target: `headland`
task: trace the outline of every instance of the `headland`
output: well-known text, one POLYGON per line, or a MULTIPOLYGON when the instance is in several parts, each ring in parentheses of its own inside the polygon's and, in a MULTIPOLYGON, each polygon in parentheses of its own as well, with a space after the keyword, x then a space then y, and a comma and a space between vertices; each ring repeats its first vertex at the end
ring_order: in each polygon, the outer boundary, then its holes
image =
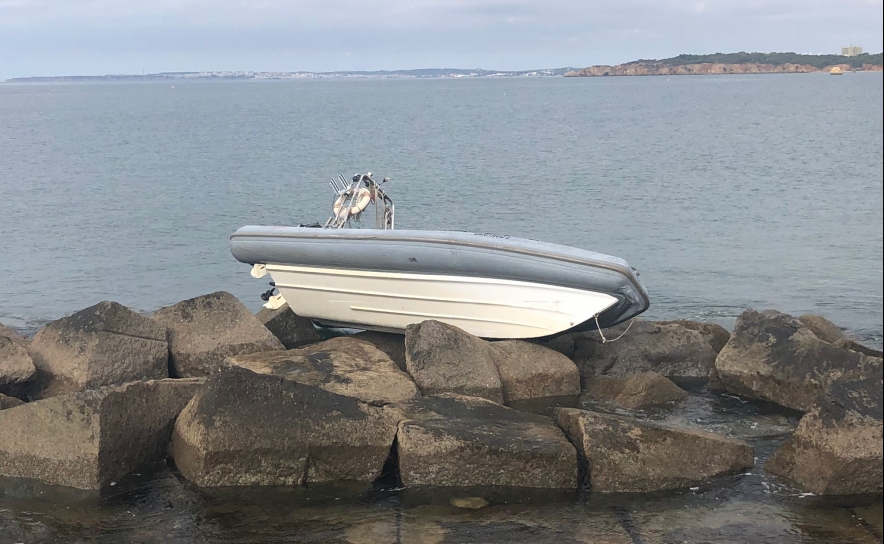
POLYGON ((882 71, 882 53, 872 55, 864 54, 849 57, 840 55, 807 55, 792 53, 752 53, 740 52, 725 54, 693 55, 685 54, 670 58, 655 60, 641 59, 617 65, 593 65, 580 70, 565 72, 564 77, 635 76, 668 75, 750 74, 830 72, 837 67, 841 72, 858 71, 882 71))

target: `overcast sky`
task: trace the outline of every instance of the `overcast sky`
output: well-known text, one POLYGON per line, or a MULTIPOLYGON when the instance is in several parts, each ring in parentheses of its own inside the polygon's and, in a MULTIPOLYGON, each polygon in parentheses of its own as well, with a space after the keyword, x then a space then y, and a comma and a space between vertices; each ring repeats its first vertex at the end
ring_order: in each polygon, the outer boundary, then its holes
POLYGON ((613 64, 640 58, 662 58, 678 54, 747 51, 792 51, 806 53, 834 53, 853 43, 872 53, 882 51, 882 0, 613 0, 602 2, 572 0, 157 0, 0 0, 0 79, 23 76, 219 70, 296 71, 367 70, 438 67, 512 69, 613 64))

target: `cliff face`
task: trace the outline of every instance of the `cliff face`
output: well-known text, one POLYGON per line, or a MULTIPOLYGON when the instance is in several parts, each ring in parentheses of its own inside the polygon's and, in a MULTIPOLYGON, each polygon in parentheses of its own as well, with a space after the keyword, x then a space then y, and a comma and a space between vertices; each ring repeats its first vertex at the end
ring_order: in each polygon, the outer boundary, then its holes
MULTIPOLYGON (((716 74, 751 74, 774 73, 804 73, 820 71, 830 71, 832 66, 819 69, 807 64, 794 64, 790 63, 780 64, 745 63, 737 64, 711 63, 672 65, 659 63, 633 62, 614 66, 603 65, 591 66, 580 70, 564 73, 565 77, 633 76, 660 75, 693 75, 716 74)), ((883 69, 880 65, 864 65, 859 70, 866 71, 883 69)), ((844 64, 843 70, 848 71, 854 69, 844 64)))

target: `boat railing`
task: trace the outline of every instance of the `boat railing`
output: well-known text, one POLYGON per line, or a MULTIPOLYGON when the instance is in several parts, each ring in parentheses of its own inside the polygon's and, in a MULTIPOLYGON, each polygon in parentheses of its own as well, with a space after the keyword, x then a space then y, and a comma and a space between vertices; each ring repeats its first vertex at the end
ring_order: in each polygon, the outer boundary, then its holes
POLYGON ((326 221, 324 228, 339 229, 349 227, 351 221, 360 222, 364 211, 370 204, 375 206, 375 229, 393 230, 395 226, 395 207, 392 200, 379 186, 390 179, 385 177, 379 184, 372 177, 372 173, 356 174, 348 182, 342 174, 329 182, 335 194, 333 205, 333 215, 326 221))

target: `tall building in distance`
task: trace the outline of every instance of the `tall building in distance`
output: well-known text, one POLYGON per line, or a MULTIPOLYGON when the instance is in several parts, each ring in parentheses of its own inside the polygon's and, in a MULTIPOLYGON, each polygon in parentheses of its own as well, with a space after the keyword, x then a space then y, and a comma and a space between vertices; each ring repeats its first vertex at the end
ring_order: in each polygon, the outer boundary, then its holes
POLYGON ((841 50, 841 55, 851 57, 856 56, 862 54, 862 48, 857 46, 852 46, 847 47, 843 47, 841 50))

